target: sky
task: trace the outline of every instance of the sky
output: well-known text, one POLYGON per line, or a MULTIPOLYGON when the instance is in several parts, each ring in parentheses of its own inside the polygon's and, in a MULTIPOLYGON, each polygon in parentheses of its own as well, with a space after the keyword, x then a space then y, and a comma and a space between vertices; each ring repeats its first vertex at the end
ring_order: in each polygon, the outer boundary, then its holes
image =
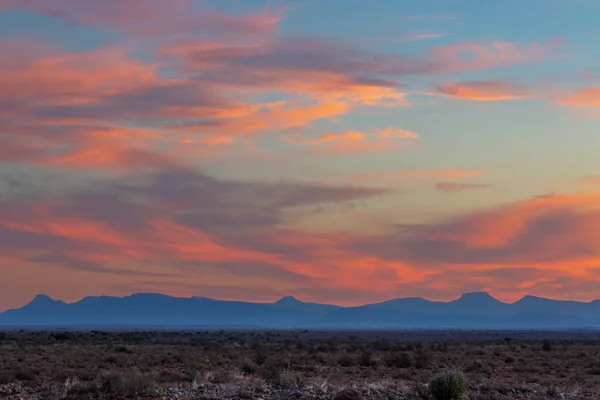
POLYGON ((289 294, 306 301, 354 305, 405 297, 451 300, 466 292, 485 291, 506 302, 528 295, 588 301, 600 297, 600 52, 599 0, 444 0, 297 0, 0 0, 0 310, 22 306, 39 293, 70 302, 89 296, 158 292, 171 295, 268 302, 289 294))

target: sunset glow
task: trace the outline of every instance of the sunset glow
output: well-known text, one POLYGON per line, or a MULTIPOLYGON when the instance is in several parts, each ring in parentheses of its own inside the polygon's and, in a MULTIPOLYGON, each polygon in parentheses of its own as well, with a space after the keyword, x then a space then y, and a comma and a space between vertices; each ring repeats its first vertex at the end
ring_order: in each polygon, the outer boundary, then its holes
POLYGON ((306 301, 353 305, 414 296, 446 301, 466 292, 485 291, 506 302, 530 295, 585 301, 600 298, 600 73, 598 48, 600 3, 575 0, 530 0, 527 7, 515 0, 499 2, 378 0, 375 7, 361 1, 221 0, 0 0, 0 291, 0 311, 25 304, 39 292, 70 302, 89 295, 125 295, 138 292, 269 302, 289 294, 306 301))

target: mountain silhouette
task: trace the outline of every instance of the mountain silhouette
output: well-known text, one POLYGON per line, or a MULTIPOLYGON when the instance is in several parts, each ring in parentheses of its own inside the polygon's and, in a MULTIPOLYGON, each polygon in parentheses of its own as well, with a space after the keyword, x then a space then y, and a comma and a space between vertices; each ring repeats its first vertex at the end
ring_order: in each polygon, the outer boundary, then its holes
POLYGON ((366 329, 370 328, 393 329, 439 329, 448 328, 471 329, 555 329, 600 328, 600 301, 584 302, 556 300, 527 296, 514 303, 503 303, 485 292, 465 293, 457 299, 447 302, 431 301, 421 298, 403 298, 355 307, 344 307, 333 305, 304 302, 292 296, 286 296, 273 303, 259 303, 217 300, 203 297, 180 298, 154 293, 140 293, 122 297, 101 296, 97 297, 88 297, 73 303, 67 303, 39 294, 25 306, 0 313, 0 327, 145 327, 167 328, 190 327, 235 328, 287 328, 366 329))

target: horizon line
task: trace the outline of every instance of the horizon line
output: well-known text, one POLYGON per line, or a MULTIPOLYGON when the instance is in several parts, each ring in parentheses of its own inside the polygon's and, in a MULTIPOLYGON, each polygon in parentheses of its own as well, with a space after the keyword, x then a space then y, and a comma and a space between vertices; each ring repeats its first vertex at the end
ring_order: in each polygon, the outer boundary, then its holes
POLYGON ((527 298, 564 302, 571 302, 583 304, 590 304, 600 299, 594 299, 586 301, 551 298, 532 295, 524 295, 514 302, 506 302, 498 299, 488 292, 484 291, 476 291, 474 292, 466 292, 451 300, 445 301, 435 300, 431 300, 424 297, 415 296, 391 298, 391 299, 351 306, 347 306, 331 303, 322 303, 302 300, 294 295, 285 295, 273 301, 257 301, 241 300, 221 299, 197 295, 185 296, 176 296, 158 292, 136 292, 120 296, 108 295, 85 296, 77 300, 68 302, 43 293, 38 293, 31 300, 20 307, 1 310, 0 314, 12 310, 17 310, 30 304, 36 299, 40 297, 44 297, 56 302, 61 302, 69 305, 78 303, 88 298, 99 298, 103 297, 121 299, 138 295, 157 295, 177 299, 203 299, 224 302, 251 303, 252 304, 275 304, 285 299, 291 299, 306 304, 314 304, 344 308, 354 308, 402 300, 421 300, 432 303, 451 303, 469 296, 480 295, 486 296, 499 303, 509 305, 514 305, 527 298))

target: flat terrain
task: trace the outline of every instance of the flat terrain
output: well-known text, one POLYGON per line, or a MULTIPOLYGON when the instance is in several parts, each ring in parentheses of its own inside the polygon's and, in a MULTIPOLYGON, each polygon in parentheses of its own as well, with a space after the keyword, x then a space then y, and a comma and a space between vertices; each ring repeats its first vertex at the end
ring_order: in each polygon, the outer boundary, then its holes
POLYGON ((469 387, 466 397, 470 399, 600 399, 600 332, 494 332, 440 331, 372 332, 290 331, 117 331, 76 331, 0 331, 0 398, 29 399, 144 398, 201 399, 332 399, 353 400, 352 395, 368 399, 426 399, 426 383, 438 372, 455 369, 462 370, 468 379, 469 387), (350 392, 339 392, 350 388, 358 392, 350 392))

